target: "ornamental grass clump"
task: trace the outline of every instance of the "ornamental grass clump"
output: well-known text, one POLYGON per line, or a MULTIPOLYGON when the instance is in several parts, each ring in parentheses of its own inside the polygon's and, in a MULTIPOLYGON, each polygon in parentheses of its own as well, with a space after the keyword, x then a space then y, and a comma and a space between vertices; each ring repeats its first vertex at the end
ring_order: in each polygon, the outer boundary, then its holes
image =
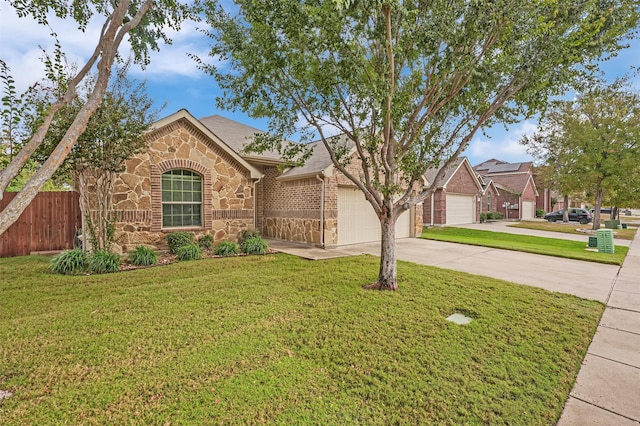
POLYGON ((201 236, 198 240, 198 244, 202 249, 211 250, 213 249, 214 243, 214 236, 210 234, 209 234, 201 236))
POLYGON ((104 273, 117 272, 120 268, 120 256, 113 252, 105 250, 99 250, 89 255, 87 262, 87 268, 89 272, 99 274, 104 273))
POLYGON ((178 248, 176 254, 178 259, 182 261, 192 260, 196 260, 201 259, 202 255, 202 249, 198 245, 194 244, 189 244, 178 248))
POLYGON ((145 266, 156 265, 158 256, 156 252, 152 249, 148 247, 140 245, 138 246, 128 255, 130 263, 137 266, 145 266))
POLYGON ((220 256, 229 256, 238 254, 240 250, 238 244, 228 241, 221 242, 215 247, 214 254, 220 256))
POLYGON ((238 237, 238 245, 242 248, 245 242, 245 241, 251 238, 255 238, 256 237, 261 238, 261 236, 260 232, 256 229, 248 229, 250 230, 246 230, 242 231, 238 237))
POLYGON ((87 253, 81 249, 75 249, 71 250, 67 250, 52 258, 49 265, 49 270, 54 273, 68 275, 75 275, 84 273, 87 269, 87 253))
POLYGON ((173 232, 166 235, 167 242, 171 253, 173 254, 177 254, 179 248, 184 246, 191 245, 195 243, 195 235, 190 232, 173 232))
POLYGON ((260 237, 250 237, 243 242, 241 246, 242 251, 247 254, 265 254, 268 248, 266 242, 260 237))

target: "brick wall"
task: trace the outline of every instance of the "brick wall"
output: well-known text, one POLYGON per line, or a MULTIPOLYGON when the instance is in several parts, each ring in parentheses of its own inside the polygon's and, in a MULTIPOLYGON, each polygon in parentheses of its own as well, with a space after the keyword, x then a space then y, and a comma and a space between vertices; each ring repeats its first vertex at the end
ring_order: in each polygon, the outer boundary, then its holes
POLYGON ((465 166, 461 166, 455 174, 451 178, 447 183, 446 187, 446 191, 450 193, 463 194, 473 195, 477 195, 479 191, 473 176, 465 166))
POLYGON ((429 197, 424 201, 423 208, 423 222, 427 225, 446 225, 446 190, 441 188, 437 190, 429 197), (433 202, 432 204, 431 197, 433 197, 433 202), (432 208, 433 210, 433 218, 432 215, 432 208))
POLYGON ((287 181, 277 180, 280 173, 276 167, 263 167, 264 176, 259 185, 261 199, 259 203, 262 207, 261 232, 265 237, 315 244, 321 244, 320 227, 321 216, 320 211, 321 203, 322 183, 314 178, 287 181))

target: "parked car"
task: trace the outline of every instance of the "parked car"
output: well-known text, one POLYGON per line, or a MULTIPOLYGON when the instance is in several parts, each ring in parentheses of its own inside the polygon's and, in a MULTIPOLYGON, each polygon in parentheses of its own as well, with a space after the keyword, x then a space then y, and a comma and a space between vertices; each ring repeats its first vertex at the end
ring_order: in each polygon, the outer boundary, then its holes
MULTIPOLYGON (((611 208, 600 208, 600 213, 603 214, 611 214, 612 210, 611 208)), ((593 207, 590 211, 592 215, 593 213, 594 215, 595 210, 593 207)))
MULTIPOLYGON (((569 221, 576 221, 582 224, 586 224, 591 222, 592 218, 591 213, 584 209, 580 208, 570 208, 568 216, 569 216, 569 221)), ((552 212, 545 215, 544 218, 550 222, 563 221, 563 209, 556 211, 552 212)))

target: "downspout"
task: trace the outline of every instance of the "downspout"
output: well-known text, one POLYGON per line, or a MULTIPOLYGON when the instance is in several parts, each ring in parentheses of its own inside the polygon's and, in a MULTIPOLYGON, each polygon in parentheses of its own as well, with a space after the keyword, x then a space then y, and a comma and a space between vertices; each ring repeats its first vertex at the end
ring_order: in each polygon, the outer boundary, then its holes
POLYGON ((325 248, 324 237, 324 217, 325 195, 325 183, 324 178, 319 177, 322 175, 316 174, 316 179, 321 182, 322 186, 321 187, 321 196, 320 219, 320 244, 323 249, 325 248))
POLYGON ((435 192, 431 194, 430 201, 430 223, 431 221, 430 226, 434 227, 434 204, 435 192))
POLYGON ((262 235, 262 230, 257 229, 257 219, 258 214, 257 209, 257 196, 258 198, 257 189, 257 184, 260 183, 264 176, 263 174, 261 177, 254 181, 253 186, 253 199, 254 221, 254 229, 258 230, 259 231, 262 235))
POLYGON ((519 197, 519 205, 518 220, 522 220, 523 218, 523 198, 521 194, 519 197))

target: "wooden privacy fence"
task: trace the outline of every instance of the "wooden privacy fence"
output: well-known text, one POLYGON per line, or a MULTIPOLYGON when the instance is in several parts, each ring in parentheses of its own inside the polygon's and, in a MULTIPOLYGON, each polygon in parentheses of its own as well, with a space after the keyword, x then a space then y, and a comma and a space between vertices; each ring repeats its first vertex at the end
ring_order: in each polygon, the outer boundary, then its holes
MULTIPOLYGON (((68 191, 66 192, 43 192, 39 193, 18 219, 4 234, 0 235, 0 257, 27 255, 33 252, 53 251, 73 248, 73 243, 76 230, 81 227, 81 214, 79 204, 79 193, 68 191)), ((0 203, 1 212, 17 194, 5 192, 0 203)))

